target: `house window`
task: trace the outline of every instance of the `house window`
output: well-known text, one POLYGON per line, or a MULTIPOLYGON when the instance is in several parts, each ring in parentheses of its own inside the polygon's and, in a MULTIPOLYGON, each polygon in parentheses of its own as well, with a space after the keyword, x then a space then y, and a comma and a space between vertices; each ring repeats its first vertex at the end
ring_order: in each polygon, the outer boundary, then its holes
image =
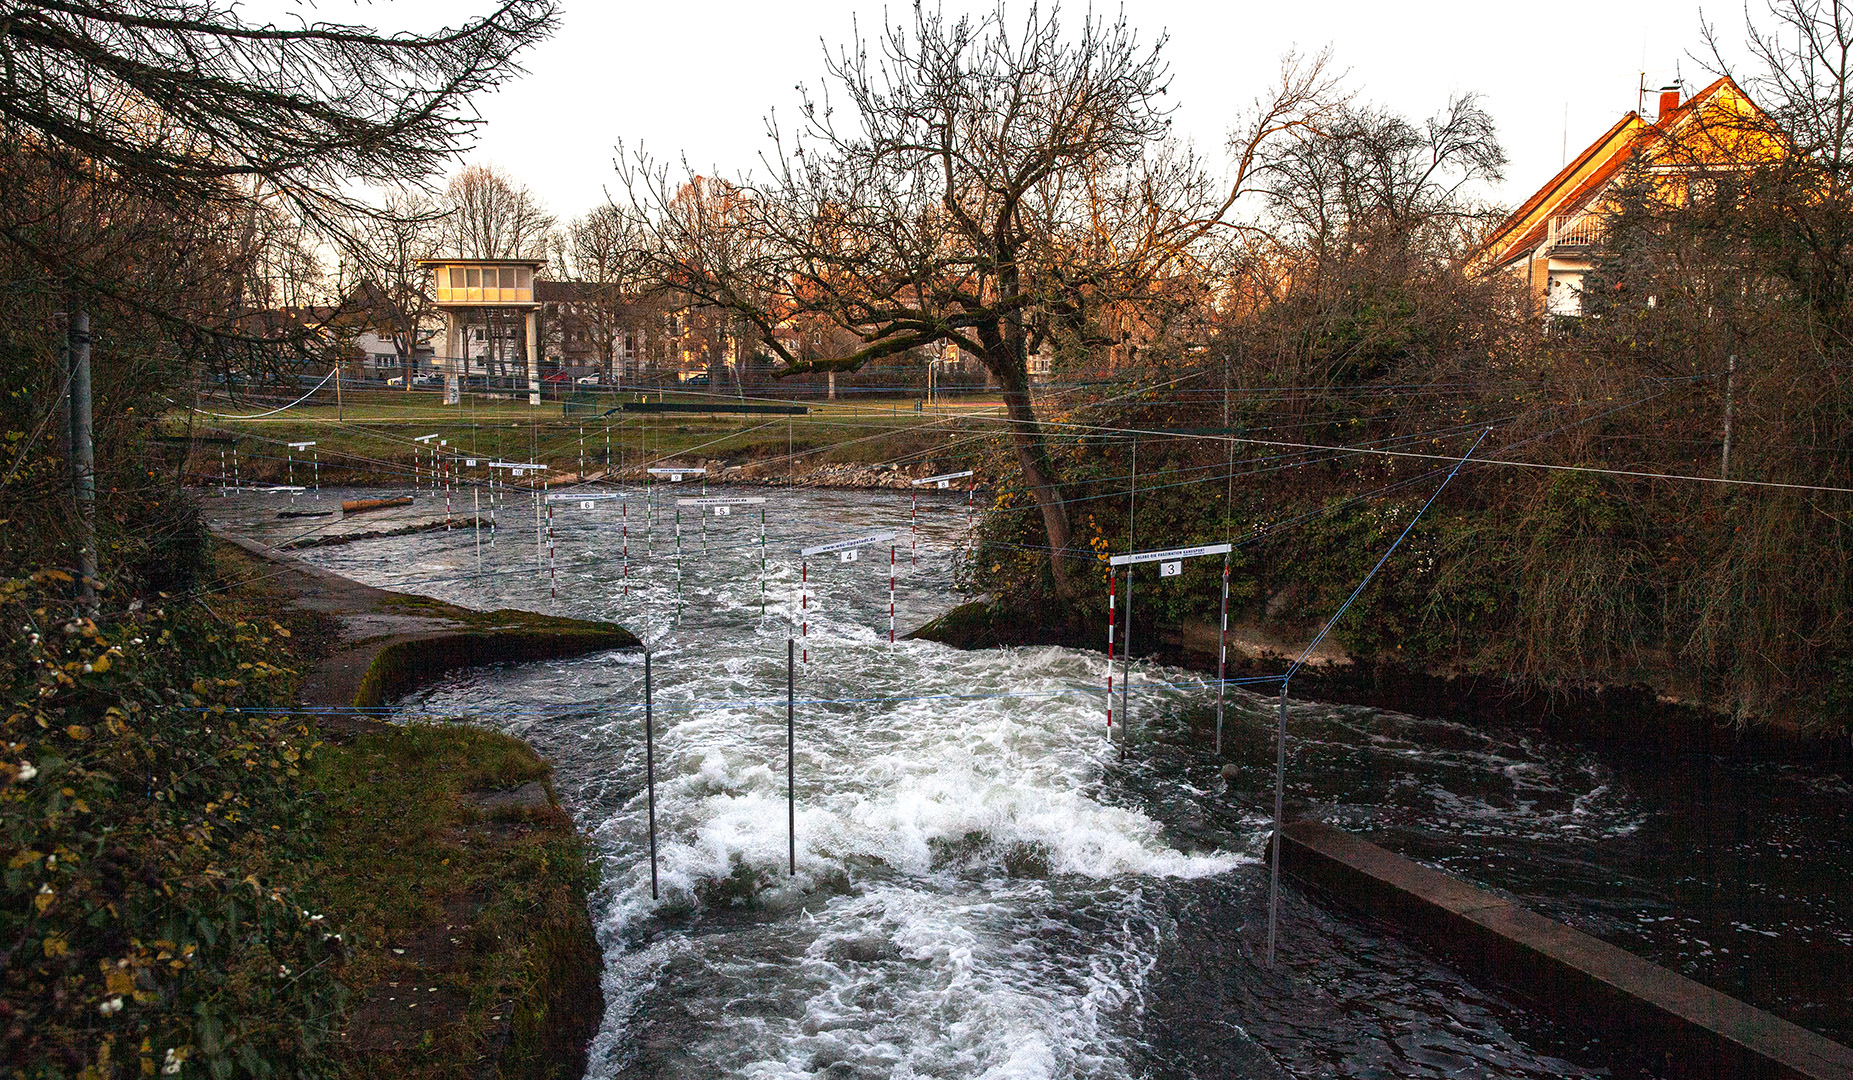
POLYGON ((466 274, 464 269, 460 267, 451 267, 449 270, 449 287, 455 289, 461 289, 466 287, 466 274))
POLYGON ((502 267, 499 272, 499 280, 500 288, 513 290, 515 287, 516 273, 514 267, 502 267))
POLYGON ((476 289, 481 287, 481 271, 476 268, 470 268, 466 270, 466 287, 472 289, 476 289))

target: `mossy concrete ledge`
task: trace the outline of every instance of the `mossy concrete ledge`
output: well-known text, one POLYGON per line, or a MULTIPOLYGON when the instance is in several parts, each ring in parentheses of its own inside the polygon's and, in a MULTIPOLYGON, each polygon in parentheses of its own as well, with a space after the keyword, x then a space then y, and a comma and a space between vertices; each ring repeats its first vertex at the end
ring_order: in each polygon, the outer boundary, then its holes
POLYGON ((636 647, 641 643, 631 632, 615 624, 534 615, 516 610, 473 614, 475 625, 453 631, 440 631, 395 639, 382 645, 360 678, 351 704, 357 709, 374 709, 447 671, 484 664, 566 658, 609 649, 636 647))
POLYGON ((1450 959, 1510 987, 1559 1016, 1617 1037, 1622 1045, 1651 1055, 1653 1066, 1679 1077, 1853 1079, 1853 1050, 1448 875, 1421 866, 1358 837, 1316 821, 1298 821, 1284 827, 1283 871, 1346 905, 1405 930, 1450 959))
POLYGON ((339 630, 334 645, 305 676, 297 694, 301 706, 322 713, 324 725, 338 731, 366 730, 374 721, 354 712, 371 710, 449 671, 474 665, 567 658, 610 649, 639 647, 637 636, 618 624, 550 616, 516 610, 474 611, 429 598, 369 587, 248 537, 215 529, 216 537, 274 565, 272 587, 290 596, 293 605, 327 618, 339 630))

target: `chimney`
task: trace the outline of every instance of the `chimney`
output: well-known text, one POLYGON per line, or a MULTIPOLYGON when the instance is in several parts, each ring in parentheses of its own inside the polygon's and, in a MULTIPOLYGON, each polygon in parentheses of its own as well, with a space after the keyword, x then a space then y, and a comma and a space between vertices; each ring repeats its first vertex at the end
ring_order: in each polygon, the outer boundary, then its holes
POLYGON ((1681 91, 1678 83, 1661 88, 1659 94, 1658 122, 1663 123, 1667 121, 1671 114, 1679 107, 1681 91))

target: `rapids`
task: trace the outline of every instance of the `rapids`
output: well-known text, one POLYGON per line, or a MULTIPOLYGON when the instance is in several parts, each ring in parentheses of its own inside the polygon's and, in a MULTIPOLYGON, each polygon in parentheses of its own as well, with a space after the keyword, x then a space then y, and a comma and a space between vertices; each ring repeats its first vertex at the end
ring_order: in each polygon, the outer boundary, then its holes
MULTIPOLYGON (((651 899, 644 780, 641 655, 635 651, 459 672, 401 702, 402 719, 465 717, 526 738, 556 765, 555 788, 597 848, 604 882, 592 905, 606 960, 607 1014, 592 1051, 591 1077, 908 1077, 1651 1076, 1584 1033, 1561 1027, 1383 933, 1285 894, 1279 968, 1263 967, 1272 701, 1230 691, 1227 757, 1241 767, 1232 785, 1190 733, 1214 706, 1214 681, 1161 665, 1133 665, 1134 744, 1128 761, 1103 737, 1104 656, 1056 647, 963 652, 926 642, 888 643, 889 544, 866 548, 854 563, 823 555, 801 571, 796 548, 892 529, 896 616, 902 634, 960 601, 953 578, 968 527, 963 498, 922 494, 915 562, 907 494, 727 488, 721 494, 766 498, 764 575, 756 505, 719 517, 682 508, 679 619, 674 498, 698 492, 665 484, 617 502, 555 504, 552 555, 527 495, 502 502, 494 534, 456 530, 313 549, 306 558, 359 580, 479 608, 515 607, 622 622, 650 644, 654 678, 660 899, 651 899), (787 867, 785 650, 804 623, 796 675, 796 871, 787 867)), ((1846 788, 1836 776, 1756 773, 1747 784, 1790 808, 1790 822, 1837 805, 1833 869, 1802 876, 1755 841, 1732 865, 1762 860, 1749 888, 1808 904, 1805 921, 1772 920, 1754 904, 1693 903, 1692 868, 1663 847, 1672 833, 1694 842, 1678 793, 1534 732, 1491 730, 1361 708, 1297 702, 1290 711, 1292 808, 1352 828, 1706 980, 1721 948, 1757 965, 1799 948, 1853 956, 1846 788)), ((1827 974, 1763 977, 1757 1002, 1841 1039, 1853 1025, 1827 974)), ((209 516, 274 542, 302 526, 274 519, 277 495, 208 500, 209 516)), ((1728 849, 1743 832, 1710 830, 1704 850, 1728 849)))

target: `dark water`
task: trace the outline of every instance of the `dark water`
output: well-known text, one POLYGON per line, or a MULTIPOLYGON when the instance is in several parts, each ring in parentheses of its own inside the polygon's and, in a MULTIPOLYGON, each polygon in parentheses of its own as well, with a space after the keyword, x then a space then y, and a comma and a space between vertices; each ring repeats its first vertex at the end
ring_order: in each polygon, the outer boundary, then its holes
MULTIPOLYGON (((312 551, 314 561, 362 580, 484 608, 508 606, 616 619, 640 631, 654 649, 662 899, 650 899, 644 812, 640 657, 623 653, 467 672, 410 698, 405 717, 472 716, 527 738, 558 765, 557 786, 604 859, 605 885, 593 904, 607 958, 607 1013, 590 1074, 601 1077, 1108 1077, 1645 1076, 1629 1058, 1453 971, 1380 929, 1285 895, 1278 967, 1257 962, 1264 941, 1272 702, 1230 692, 1227 756, 1243 769, 1232 786, 1193 736, 1212 715, 1215 689, 1195 674, 1137 666, 1132 696, 1139 733, 1129 762, 1102 738, 1103 657, 1055 647, 964 653, 925 643, 887 643, 889 547, 809 565, 809 659, 798 675, 797 875, 786 872, 784 649, 802 591, 794 547, 894 528, 898 621, 904 631, 957 602, 951 575, 967 523, 962 502, 923 497, 917 566, 909 557, 911 504, 905 496, 767 490, 768 563, 762 580, 757 507, 724 519, 683 517, 682 616, 677 622, 672 509, 659 490, 651 505, 556 508, 553 576, 529 506, 508 504, 478 563, 475 533, 429 534, 312 551), (628 596, 620 551, 626 521, 631 531, 628 596)), ((1483 730, 1359 707, 1295 704, 1289 794, 1295 810, 1351 828, 1832 1036, 1848 1038, 1853 916, 1848 783, 1836 774, 1722 761, 1611 761, 1520 729, 1483 730)), ((225 520, 288 530, 243 495, 209 507, 225 520)))

